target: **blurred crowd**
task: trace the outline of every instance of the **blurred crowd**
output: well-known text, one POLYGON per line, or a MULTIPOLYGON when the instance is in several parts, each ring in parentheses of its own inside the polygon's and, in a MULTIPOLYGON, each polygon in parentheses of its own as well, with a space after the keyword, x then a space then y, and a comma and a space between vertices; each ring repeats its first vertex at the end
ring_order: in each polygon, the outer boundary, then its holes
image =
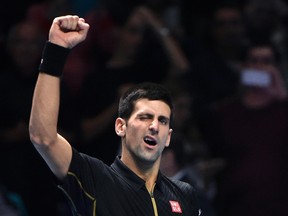
POLYGON ((287 98, 288 76, 288 0, 217 0, 74 0, 39 0, 21 1, 10 1, 1 7, 0 44, 1 49, 0 112, 0 216, 57 216, 70 215, 62 195, 55 186, 55 180, 47 166, 35 150, 29 139, 28 126, 33 91, 44 44, 47 39, 52 20, 57 16, 75 14, 84 17, 90 28, 86 41, 74 48, 68 57, 62 78, 61 95, 62 99, 59 116, 59 133, 68 138, 70 143, 80 151, 96 157, 110 165, 121 149, 119 137, 114 133, 114 121, 117 114, 118 99, 123 92, 137 83, 148 81, 162 83, 171 91, 175 104, 175 117, 172 125, 173 133, 170 147, 163 152, 161 171, 169 177, 189 182, 197 189, 203 216, 256 216, 288 216, 288 131, 288 102, 287 98))

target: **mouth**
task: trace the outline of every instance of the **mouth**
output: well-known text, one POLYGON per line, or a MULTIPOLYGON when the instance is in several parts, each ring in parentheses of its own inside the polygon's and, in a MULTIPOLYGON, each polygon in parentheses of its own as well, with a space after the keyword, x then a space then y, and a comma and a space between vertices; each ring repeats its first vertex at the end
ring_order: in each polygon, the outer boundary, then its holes
POLYGON ((155 139, 151 137, 147 136, 145 136, 144 139, 143 139, 146 144, 153 146, 155 146, 157 143, 155 139))

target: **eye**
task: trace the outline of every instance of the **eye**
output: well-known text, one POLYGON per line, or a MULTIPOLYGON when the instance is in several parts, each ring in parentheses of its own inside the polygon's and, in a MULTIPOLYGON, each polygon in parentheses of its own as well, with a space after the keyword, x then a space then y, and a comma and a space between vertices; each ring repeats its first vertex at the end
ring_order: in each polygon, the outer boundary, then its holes
POLYGON ((159 121, 162 125, 167 125, 169 122, 170 121, 166 118, 160 118, 159 121))
POLYGON ((152 118, 151 117, 150 115, 140 115, 138 118, 142 121, 144 121, 152 118))

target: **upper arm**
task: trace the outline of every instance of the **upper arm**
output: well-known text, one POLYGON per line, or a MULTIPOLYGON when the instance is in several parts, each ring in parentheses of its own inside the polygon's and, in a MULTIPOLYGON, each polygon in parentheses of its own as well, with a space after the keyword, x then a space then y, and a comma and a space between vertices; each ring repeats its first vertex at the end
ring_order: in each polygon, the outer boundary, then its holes
POLYGON ((35 147, 47 164, 56 177, 60 180, 64 178, 67 174, 69 169, 72 158, 72 148, 68 141, 63 137, 61 135, 57 134, 57 138, 55 142, 48 145, 44 145, 34 144, 35 147))

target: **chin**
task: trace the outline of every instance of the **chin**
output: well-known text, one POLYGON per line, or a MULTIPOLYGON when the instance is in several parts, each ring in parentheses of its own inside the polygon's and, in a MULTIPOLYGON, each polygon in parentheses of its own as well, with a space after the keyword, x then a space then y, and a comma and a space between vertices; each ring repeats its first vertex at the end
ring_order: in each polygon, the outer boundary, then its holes
POLYGON ((146 155, 138 156, 138 160, 142 163, 144 163, 148 165, 149 164, 154 164, 158 159, 159 161, 159 155, 154 154, 152 155, 146 155))

